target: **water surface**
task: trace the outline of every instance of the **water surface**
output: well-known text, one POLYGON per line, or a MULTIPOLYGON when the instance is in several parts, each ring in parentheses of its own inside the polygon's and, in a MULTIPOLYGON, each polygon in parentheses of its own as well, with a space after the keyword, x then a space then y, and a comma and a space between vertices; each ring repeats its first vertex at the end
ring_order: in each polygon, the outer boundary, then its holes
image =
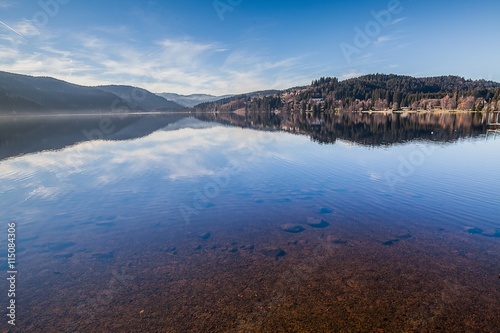
POLYGON ((312 126, 290 126, 290 118, 265 126, 232 118, 220 119, 237 127, 187 117, 109 118, 112 131, 102 132, 102 119, 16 121, 16 126, 38 128, 15 140, 5 130, 1 145, 4 158, 0 163, 1 220, 17 222, 18 226, 20 327, 38 333, 57 326, 57 331, 165 331, 169 332, 242 331, 296 332, 307 331, 430 331, 451 328, 494 332, 498 327, 500 240, 500 178, 498 173, 500 140, 486 134, 485 126, 473 116, 468 122, 442 115, 441 122, 422 117, 405 124, 387 126, 376 116, 363 115, 363 119, 335 120, 312 126), (88 141, 83 131, 94 133, 97 140, 88 141), (365 134, 350 129, 364 125, 365 134))

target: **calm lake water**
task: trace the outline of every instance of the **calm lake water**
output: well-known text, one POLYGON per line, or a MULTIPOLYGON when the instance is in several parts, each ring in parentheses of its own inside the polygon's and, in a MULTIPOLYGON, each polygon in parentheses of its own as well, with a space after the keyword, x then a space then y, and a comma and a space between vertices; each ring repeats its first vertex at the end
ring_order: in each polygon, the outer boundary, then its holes
MULTIPOLYGON (((476 331, 497 332, 500 328, 500 169, 500 138, 489 132, 480 114, 391 116, 362 114, 314 122, 283 117, 257 123, 234 115, 216 116, 79 117, 0 120, 0 216, 6 234, 8 221, 17 223, 17 331, 22 332, 352 332, 476 331)), ((7 272, 7 258, 2 257, 0 265, 7 272)), ((7 251, 6 238, 0 240, 2 251, 7 251)), ((1 297, 7 305, 6 290, 1 297)))

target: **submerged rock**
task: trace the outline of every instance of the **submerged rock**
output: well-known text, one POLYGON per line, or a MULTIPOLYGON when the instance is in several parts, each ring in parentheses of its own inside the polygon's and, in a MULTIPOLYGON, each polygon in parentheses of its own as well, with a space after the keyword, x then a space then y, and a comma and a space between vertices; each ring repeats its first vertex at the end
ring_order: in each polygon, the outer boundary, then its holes
POLYGON ((470 227, 472 228, 468 228, 467 231, 472 234, 479 234, 483 233, 483 230, 479 228, 475 227, 470 227))
POLYGON ((307 220, 307 224, 312 227, 315 228, 325 228, 329 226, 331 224, 321 219, 315 218, 308 218, 307 220))
POLYGON ((395 243, 399 242, 399 239, 393 239, 383 242, 382 243, 383 245, 388 246, 394 245, 395 243))
POLYGON ((322 214, 329 214, 333 213, 333 210, 332 210, 328 208, 324 207, 320 209, 319 213, 322 214))
POLYGON ((197 236, 200 238, 206 240, 210 238, 211 237, 211 233, 210 232, 207 232, 203 233, 197 236))
POLYGON ((305 230, 306 229, 302 226, 300 225, 288 224, 289 223, 281 225, 281 229, 286 232, 293 233, 299 233, 305 230))
POLYGON ((241 248, 246 251, 252 252, 253 251, 255 247, 254 244, 246 244, 241 247, 241 248))
POLYGON ((282 249, 278 247, 268 247, 270 248, 265 248, 261 251, 263 255, 269 257, 273 257, 277 260, 281 257, 285 256, 287 253, 282 249))
POLYGON ((492 234, 482 234, 487 237, 500 238, 500 229, 495 229, 495 232, 492 234))

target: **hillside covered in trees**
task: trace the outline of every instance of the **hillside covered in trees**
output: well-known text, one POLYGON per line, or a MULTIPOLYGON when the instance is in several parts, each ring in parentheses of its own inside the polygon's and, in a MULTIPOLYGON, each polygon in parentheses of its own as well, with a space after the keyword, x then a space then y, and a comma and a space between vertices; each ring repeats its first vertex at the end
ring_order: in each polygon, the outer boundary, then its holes
POLYGON ((324 77, 314 81, 309 86, 292 88, 273 94, 258 97, 246 95, 241 95, 210 103, 200 104, 197 108, 203 111, 236 111, 249 113, 279 111, 296 111, 315 115, 340 111, 413 110, 417 111, 430 110, 450 110, 491 111, 500 109, 500 83, 482 80, 469 80, 456 76, 444 76, 424 78, 417 78, 408 76, 376 74, 340 81, 336 78, 324 77))
POLYGON ((55 112, 70 113, 85 111, 86 112, 116 112, 129 111, 140 112, 144 111, 167 110, 177 111, 182 110, 183 106, 156 95, 144 89, 126 86, 111 86, 89 87, 73 84, 49 77, 38 77, 5 72, 0 71, 0 115, 9 115, 21 113, 28 113, 39 114, 55 112))

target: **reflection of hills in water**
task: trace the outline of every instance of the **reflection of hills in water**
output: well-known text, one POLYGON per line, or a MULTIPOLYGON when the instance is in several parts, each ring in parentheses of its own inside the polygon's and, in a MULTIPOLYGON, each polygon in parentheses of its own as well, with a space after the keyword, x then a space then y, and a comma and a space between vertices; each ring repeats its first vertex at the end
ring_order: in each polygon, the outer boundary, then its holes
POLYGON ((169 114, 171 115, 125 116, 59 116, 24 118, 25 117, 0 119, 0 160, 19 155, 38 152, 45 150, 60 149, 81 142, 98 139, 105 140, 125 140, 139 138, 178 122, 187 116, 180 114, 169 114))
POLYGON ((309 135, 313 141, 321 143, 333 143, 338 139, 345 140, 365 145, 387 145, 417 140, 426 140, 440 142, 452 142, 460 138, 475 137, 486 133, 486 124, 487 114, 479 112, 415 113, 372 113, 350 112, 333 115, 325 114, 317 118, 287 113, 277 114, 263 112, 255 116, 232 113, 220 113, 198 114, 197 117, 202 120, 213 121, 250 128, 279 130, 294 133, 309 135))
MULTIPOLYGON (((452 142, 460 138, 478 136, 487 133, 487 113, 430 113, 420 114, 346 113, 318 118, 304 118, 291 114, 281 114, 265 113, 252 117, 234 113, 218 113, 196 114, 198 119, 260 130, 277 130, 311 136, 312 140, 321 143, 333 143, 338 139, 345 140, 365 145, 386 145, 417 140, 427 140, 441 142, 452 142)), ((159 129, 172 130, 185 127, 202 127, 208 125, 181 114, 166 115, 91 117, 37 117, 32 119, 24 118, 8 118, 0 119, 0 160, 23 154, 62 148, 81 142, 98 139, 109 140, 127 140, 145 136, 159 129)))

